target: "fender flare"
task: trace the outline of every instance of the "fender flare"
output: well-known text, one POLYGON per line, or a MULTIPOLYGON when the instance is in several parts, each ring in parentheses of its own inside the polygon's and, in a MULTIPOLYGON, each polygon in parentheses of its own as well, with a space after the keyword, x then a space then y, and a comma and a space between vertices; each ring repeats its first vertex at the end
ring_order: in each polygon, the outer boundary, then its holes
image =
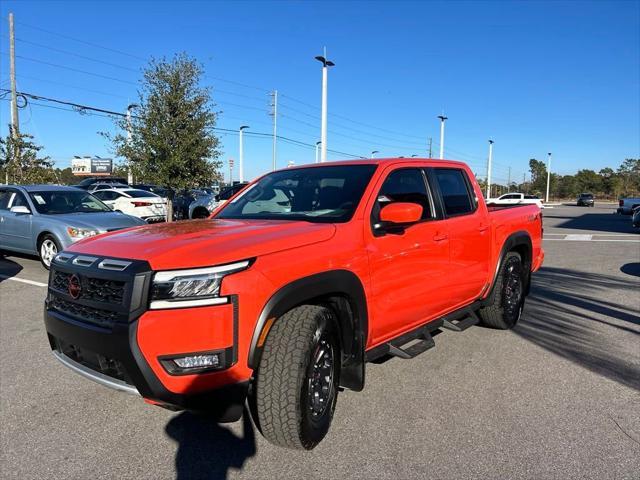
POLYGON ((525 270, 528 274, 526 281, 525 294, 529 294, 530 284, 531 268, 533 251, 532 242, 530 235, 527 231, 521 230, 513 233, 506 238, 501 248, 493 275, 490 288, 486 291, 488 292, 484 297, 485 300, 491 298, 496 281, 506 254, 507 252, 518 249, 517 247, 525 251, 525 257, 522 259, 525 270))
POLYGON ((342 356, 343 360, 340 378, 340 385, 359 392, 364 386, 364 353, 368 332, 368 310, 364 287, 358 276, 350 270, 339 269, 322 272, 298 279, 282 287, 272 295, 263 308, 255 325, 249 349, 248 366, 254 370, 259 366, 262 348, 257 344, 268 319, 278 318, 293 308, 309 302, 326 303, 341 303, 341 305, 333 305, 338 315, 338 327, 341 333, 342 356))

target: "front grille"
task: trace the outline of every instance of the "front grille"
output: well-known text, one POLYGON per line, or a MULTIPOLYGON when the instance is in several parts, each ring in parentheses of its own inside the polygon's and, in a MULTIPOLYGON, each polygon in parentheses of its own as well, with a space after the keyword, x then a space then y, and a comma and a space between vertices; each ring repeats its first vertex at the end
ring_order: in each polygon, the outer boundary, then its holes
MULTIPOLYGON (((123 304, 126 283, 122 281, 88 277, 84 276, 79 276, 81 288, 78 299, 90 300, 90 301, 114 304, 123 304)), ((62 293, 67 294, 69 289, 69 280, 72 274, 60 271, 54 271, 52 278, 52 288, 62 293)))
POLYGON ((49 307, 75 318, 102 327, 112 327, 114 323, 118 321, 121 315, 118 312, 95 308, 65 300, 57 296, 53 296, 49 303, 49 307))

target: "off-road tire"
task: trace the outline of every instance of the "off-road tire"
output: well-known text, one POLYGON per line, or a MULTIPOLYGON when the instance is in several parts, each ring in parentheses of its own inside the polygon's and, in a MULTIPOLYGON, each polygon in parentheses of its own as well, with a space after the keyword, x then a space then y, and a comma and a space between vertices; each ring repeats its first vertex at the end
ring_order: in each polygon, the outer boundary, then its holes
POLYGON ((488 304, 479 311, 481 320, 483 325, 491 328, 500 329, 508 329, 513 328, 521 316, 524 305, 526 287, 525 283, 527 278, 524 269, 521 256, 515 252, 508 252, 504 258, 492 292, 489 298, 488 304), (517 298, 513 296, 513 292, 517 290, 517 298))
POLYGON ((314 305, 304 305, 295 308, 285 314, 276 321, 267 336, 257 374, 254 392, 255 402, 260 429, 265 438, 276 445, 298 449, 312 449, 322 440, 328 431, 334 413, 338 392, 340 352, 337 339, 333 314, 329 309, 314 305), (312 401, 310 391, 314 379, 323 378, 329 386, 326 400, 320 412, 313 413, 312 401), (321 358, 330 349, 332 359, 330 368, 325 365, 322 376, 314 376, 315 359, 321 358), (331 371, 331 376, 323 374, 331 371))

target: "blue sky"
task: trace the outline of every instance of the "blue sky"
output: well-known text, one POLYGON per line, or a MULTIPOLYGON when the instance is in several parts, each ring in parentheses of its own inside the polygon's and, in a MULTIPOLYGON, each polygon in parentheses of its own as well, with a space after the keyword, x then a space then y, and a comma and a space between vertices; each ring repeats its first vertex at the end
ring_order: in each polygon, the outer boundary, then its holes
MULTIPOLYGON (((119 111, 136 99, 136 83, 146 59, 185 51, 202 62, 220 114, 218 127, 234 129, 245 123, 255 132, 271 132, 267 92, 277 88, 280 95, 279 134, 312 145, 319 139, 320 64, 312 58, 325 46, 336 65, 329 73, 329 149, 367 157, 373 149, 381 152, 377 156, 427 155, 427 137, 433 137, 435 157, 439 138, 439 113, 447 114, 445 157, 465 160, 483 177, 490 137, 494 140, 495 180, 506 182, 509 166, 513 179, 521 180, 531 157, 543 159, 553 151, 553 171, 570 174, 581 168, 617 167, 625 157, 640 157, 640 3, 636 1, 568 2, 168 2, 54 2, 3 1, 0 10, 0 87, 8 88, 8 11, 15 13, 18 90, 119 111)), ((69 166, 72 155, 88 154, 110 156, 109 147, 97 132, 114 129, 110 119, 51 108, 51 104, 34 101, 20 112, 23 129, 33 134, 60 167, 69 166)), ((246 176, 253 177, 271 168, 271 139, 245 136, 246 176)), ((313 162, 314 149, 279 142, 278 165, 313 162)), ((222 135, 223 159, 238 158, 238 136, 222 135)), ((0 101, 1 133, 6 135, 10 102, 0 101)))

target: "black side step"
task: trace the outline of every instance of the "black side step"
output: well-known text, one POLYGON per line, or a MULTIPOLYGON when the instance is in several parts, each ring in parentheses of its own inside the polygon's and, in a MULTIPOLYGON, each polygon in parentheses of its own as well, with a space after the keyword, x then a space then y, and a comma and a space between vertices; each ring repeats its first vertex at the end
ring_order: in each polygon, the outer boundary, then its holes
POLYGON ((420 327, 366 352, 366 360, 371 361, 386 355, 390 355, 405 359, 412 359, 436 345, 430 332, 442 327, 442 321, 438 320, 420 327), (415 340, 419 340, 406 348, 401 347, 415 340))
POLYGON ((471 309, 465 309, 462 316, 450 317, 444 317, 442 327, 450 330, 460 332, 465 330, 472 326, 479 324, 480 320, 475 311, 471 309))

